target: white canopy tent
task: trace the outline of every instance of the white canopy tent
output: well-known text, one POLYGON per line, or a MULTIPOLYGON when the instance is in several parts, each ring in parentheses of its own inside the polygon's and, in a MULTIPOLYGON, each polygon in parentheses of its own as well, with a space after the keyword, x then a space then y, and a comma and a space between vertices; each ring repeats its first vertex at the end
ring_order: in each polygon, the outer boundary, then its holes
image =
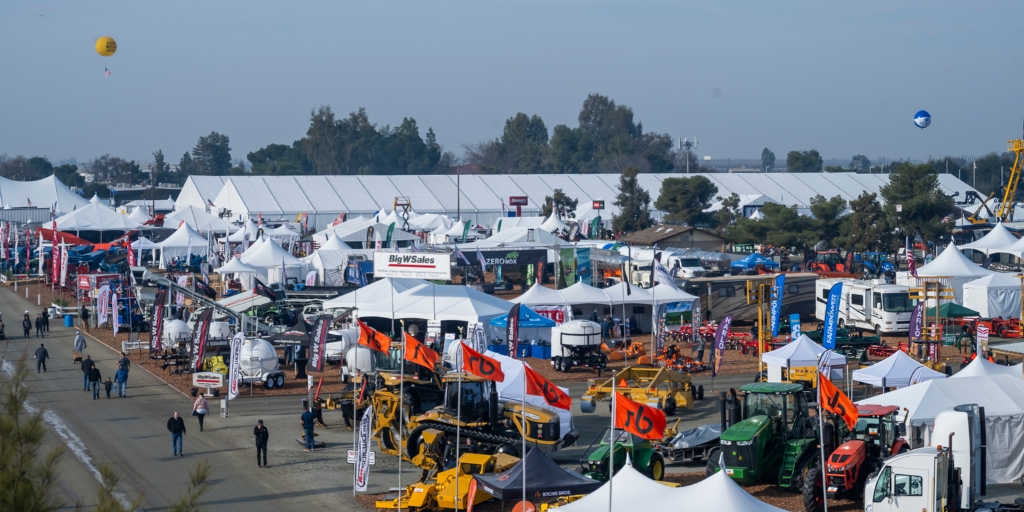
POLYGON ((304 279, 307 266, 306 263, 293 256, 275 242, 271 240, 264 240, 260 245, 249 250, 242 254, 240 258, 243 263, 259 268, 266 269, 268 282, 285 282, 286 278, 281 275, 281 268, 283 264, 290 278, 304 279))
POLYGON ((431 284, 427 281, 421 279, 399 278, 384 278, 323 303, 323 310, 330 310, 344 308, 359 308, 364 304, 368 304, 390 299, 394 295, 399 295, 411 289, 431 284))
POLYGON ((444 227, 448 227, 448 219, 442 215, 436 214, 420 214, 409 220, 409 228, 414 231, 419 232, 427 231, 428 232, 444 227))
MULTIPOLYGON (((768 382, 782 382, 782 369, 817 366, 820 356, 827 350, 802 334, 799 338, 778 349, 762 354, 762 361, 768 365, 768 382)), ((847 362, 846 356, 833 352, 829 359, 830 370, 845 368, 847 362)), ((830 376, 835 375, 831 370, 830 376)))
MULTIPOLYGON (((525 373, 523 362, 501 354, 487 351, 486 355, 498 361, 505 376, 504 381, 496 383, 496 389, 501 399, 512 401, 522 401, 525 373)), ((526 403, 546 409, 558 414, 560 421, 560 430, 559 437, 562 438, 572 430, 572 416, 570 410, 554 407, 548 404, 543 397, 532 395, 526 395, 526 403)), ((570 390, 561 386, 560 389, 568 395, 570 390)))
POLYGON ((219 234, 229 233, 240 229, 226 220, 206 212, 205 210, 191 206, 180 209, 166 215, 164 225, 173 226, 184 221, 198 231, 203 232, 208 232, 212 231, 219 234))
POLYGON ((541 229, 550 233, 557 230, 560 233, 569 230, 569 226, 553 213, 540 225, 541 229))
POLYGON ((621 281, 610 287, 604 288, 605 293, 609 296, 613 305, 632 304, 642 304, 647 305, 652 304, 653 300, 649 289, 645 289, 635 285, 629 285, 628 288, 629 293, 627 294, 627 285, 621 281))
POLYGON ((152 219, 148 214, 143 207, 136 207, 127 217, 139 223, 142 224, 152 219))
POLYGON ((1024 378, 1004 374, 932 380, 865 399, 857 402, 863 404, 894 405, 908 410, 908 423, 915 429, 910 437, 914 447, 929 443, 930 427, 939 413, 962 404, 977 404, 985 409, 988 446, 987 475, 989 483, 1017 483, 1024 474, 1024 378))
POLYGON ((986 359, 982 357, 977 357, 969 364, 949 378, 959 378, 983 376, 1004 375, 1010 375, 1011 377, 1020 378, 1024 377, 1024 363, 1010 366, 1006 366, 990 362, 986 359))
POLYGON ((251 289, 253 284, 252 277, 258 276, 265 280, 267 278, 265 269, 260 269, 244 263, 237 257, 234 257, 226 264, 215 270, 215 272, 222 275, 231 274, 235 274, 246 289, 251 289))
POLYGON ((329 227, 314 234, 313 237, 314 242, 322 244, 326 242, 329 237, 347 234, 377 223, 374 217, 355 216, 347 219, 346 221, 329 227))
POLYGON ((358 303, 354 292, 331 300, 324 303, 324 309, 330 309, 341 307, 358 307, 360 317, 376 317, 394 319, 415 319, 447 321, 479 322, 486 323, 492 319, 508 313, 513 303, 492 296, 469 287, 458 285, 437 285, 419 280, 397 280, 405 289, 399 289, 396 285, 393 299, 390 293, 390 286, 381 287, 379 291, 369 289, 384 281, 379 281, 358 291, 358 303), (423 284, 416 286, 409 286, 417 281, 423 284))
POLYGON ((293 238, 297 240, 301 235, 287 226, 285 223, 275 228, 264 230, 264 233, 272 238, 281 242, 287 242, 293 238))
POLYGON ((184 257, 188 254, 202 256, 206 256, 208 252, 208 240, 186 223, 180 227, 166 239, 158 243, 160 250, 160 261, 161 267, 165 266, 174 258, 184 257))
POLYGON ((1024 238, 1015 240, 1012 244, 1007 246, 990 250, 989 254, 1005 253, 1014 255, 1020 258, 1024 258, 1024 238))
POLYGON ((239 228, 227 237, 228 241, 234 243, 244 242, 246 239, 247 234, 250 242, 256 239, 256 235, 258 231, 258 227, 255 221, 250 220, 246 222, 239 228))
POLYGON ((124 215, 120 214, 100 202, 94 202, 79 208, 56 219, 57 229, 66 232, 95 231, 126 231, 140 228, 142 224, 124 215))
POLYGON ((570 305, 582 305, 586 304, 601 305, 612 304, 612 298, 602 289, 594 287, 581 281, 559 291, 563 299, 563 303, 570 305))
POLYGON ((945 378, 945 374, 929 369, 900 350, 897 351, 884 360, 866 368, 855 370, 852 374, 853 380, 859 382, 882 388, 896 387, 900 388, 905 387, 928 380, 934 379, 945 378), (915 378, 914 373, 920 371, 915 378))
POLYGON ((918 278, 910 277, 907 272, 898 272, 896 282, 900 285, 916 287, 921 287, 921 278, 930 277, 938 277, 947 286, 954 289, 954 302, 962 305, 963 284, 970 281, 992 274, 993 271, 980 267, 969 259, 953 244, 949 244, 933 261, 917 269, 918 278))
POLYGON ((321 283, 326 286, 343 286, 345 282, 345 275, 349 259, 373 260, 373 251, 368 249, 352 249, 337 236, 332 236, 327 242, 308 257, 303 258, 313 269, 317 270, 321 283))
POLYGON ((137 251, 140 250, 158 249, 160 244, 153 242, 144 236, 140 236, 139 239, 131 243, 132 248, 137 251))
POLYGON ((978 312, 982 318, 1019 318, 1021 314, 1021 279, 1014 274, 998 272, 963 284, 963 300, 962 305, 978 312))
POLYGON ((1003 250, 1015 244, 1018 240, 1000 221, 992 230, 980 239, 960 247, 962 249, 972 249, 983 253, 987 255, 996 252, 1004 252, 1003 250))

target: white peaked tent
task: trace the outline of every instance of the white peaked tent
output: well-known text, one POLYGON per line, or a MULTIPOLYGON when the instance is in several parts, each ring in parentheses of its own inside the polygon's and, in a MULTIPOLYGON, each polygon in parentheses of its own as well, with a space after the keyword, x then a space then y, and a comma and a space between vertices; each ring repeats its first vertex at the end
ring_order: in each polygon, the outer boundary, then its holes
MULTIPOLYGON (((762 354, 762 361, 767 364, 768 370, 767 374, 769 382, 782 382, 782 368, 787 368, 817 366, 821 355, 827 350, 814 342, 804 334, 781 348, 762 354)), ((847 363, 846 356, 833 352, 830 356, 829 363, 830 369, 844 368, 847 363)), ((830 372, 830 376, 834 376, 834 372, 830 372)))
POLYGON ((343 286, 345 282, 345 274, 349 259, 357 255, 366 260, 372 260, 374 251, 367 249, 352 249, 337 236, 331 236, 329 240, 312 254, 304 259, 313 269, 317 270, 320 277, 320 282, 327 286, 343 286))
POLYGON ((443 215, 435 214, 421 214, 409 219, 409 226, 411 230, 419 232, 428 231, 432 231, 447 226, 447 220, 443 215))
POLYGON ((898 272, 896 284, 908 286, 920 286, 920 277, 942 277, 945 284, 954 289, 954 302, 962 305, 963 295, 963 285, 967 282, 995 273, 979 266, 966 257, 954 244, 949 244, 933 261, 917 269, 918 278, 911 277, 905 272, 898 272))
POLYGON ((292 238, 296 239, 300 238, 300 234, 290 228, 285 223, 275 228, 265 230, 264 233, 268 236, 282 242, 287 242, 292 238))
MULTIPOLYGON (((1017 483, 1024 474, 1024 381, 1019 376, 997 375, 936 379, 868 398, 857 402, 861 404, 892 405, 908 409, 908 423, 916 429, 911 436, 912 442, 919 439, 926 443, 929 429, 920 427, 933 425, 937 414, 961 404, 977 404, 985 409, 988 445, 987 474, 989 483, 1017 483)), ((922 444, 915 441, 915 446, 922 444)))
MULTIPOLYGON (((385 300, 389 300, 393 296, 397 296, 411 289, 429 285, 429 282, 421 279, 401 278, 383 278, 346 294, 324 302, 323 306, 324 310, 329 310, 341 308, 353 308, 365 304, 374 303, 385 300)), ((360 316, 368 316, 361 313, 360 316)))
POLYGON ((79 208, 56 219, 58 230, 66 232, 95 231, 126 231, 140 228, 141 224, 127 216, 119 214, 112 209, 101 203, 97 202, 79 208))
POLYGON ((963 284, 963 298, 962 305, 978 312, 982 318, 1018 318, 1021 313, 1021 279, 1010 273, 995 273, 963 284))
POLYGON ((756 209, 749 217, 749 219, 754 220, 762 220, 765 216, 761 213, 760 209, 756 209))
POLYGON ((190 254, 194 255, 203 256, 207 255, 208 247, 208 240, 186 223, 180 227, 166 239, 158 243, 160 250, 160 258, 161 266, 165 266, 174 258, 185 257, 189 250, 189 245, 191 245, 191 250, 190 254))
POLYGON ((986 359, 982 357, 977 357, 966 366, 949 378, 958 378, 999 375, 1005 374, 1016 378, 1020 378, 1024 377, 1024 363, 1011 366, 1006 366, 990 362, 986 359))
POLYGON ((633 468, 627 458, 627 464, 613 476, 611 480, 584 498, 560 507, 559 512, 603 512, 609 510, 610 498, 612 512, 623 512, 643 509, 664 512, 678 512, 694 510, 724 512, 783 512, 783 510, 761 501, 749 494, 722 470, 695 484, 686 487, 670 488, 654 481, 633 468))
POLYGON ((131 243, 132 248, 137 251, 141 250, 158 249, 160 245, 151 241, 147 238, 143 236, 140 236, 139 239, 131 243))
POLYGON ((256 235, 258 231, 258 227, 255 221, 250 220, 245 222, 242 227, 238 229, 228 236, 228 241, 236 243, 245 241, 246 235, 249 234, 249 240, 252 241, 256 239, 256 235))
POLYGON ((692 302, 699 298, 682 290, 674 286, 662 283, 659 283, 650 290, 653 298, 657 304, 661 304, 677 302, 692 302))
MULTIPOLYGON (((501 399, 511 401, 522 401, 525 374, 523 362, 501 354, 488 351, 484 354, 498 361, 505 376, 504 382, 496 383, 496 389, 501 399)), ((549 410, 558 414, 560 421, 560 433, 558 437, 562 438, 572 430, 572 418, 570 410, 554 407, 548 404, 542 396, 526 395, 526 403, 549 410)), ((570 390, 566 388, 560 387, 568 396, 570 390)))
POLYGON ((99 199, 98 194, 94 193, 94 196, 88 201, 93 204, 100 203, 102 202, 100 198, 99 199))
POLYGON ((1000 222, 982 238, 971 243, 961 246, 961 249, 971 249, 979 251, 986 254, 990 254, 994 252, 1001 252, 1011 246, 1019 240, 1000 222))
POLYGON ((284 282, 284 276, 279 275, 283 264, 290 277, 303 278, 307 267, 306 263, 293 256, 275 242, 271 240, 266 240, 257 247, 242 254, 240 258, 242 262, 255 267, 267 270, 267 277, 269 282, 284 282))
POLYGON ((325 229, 314 234, 313 237, 314 242, 322 244, 326 242, 327 238, 350 233, 365 227, 376 223, 375 218, 371 217, 355 216, 347 219, 346 221, 334 226, 330 226, 325 229))
MULTIPOLYGON (((475 322, 486 323, 499 316, 507 315, 512 303, 465 286, 457 285, 436 285, 420 280, 395 280, 407 288, 401 291, 396 287, 393 299, 389 287, 380 289, 383 293, 377 293, 378 288, 365 287, 358 290, 358 300, 355 292, 324 302, 324 309, 330 309, 341 307, 358 307, 360 317, 372 317, 402 319, 409 318, 428 320, 475 322), (418 281, 423 284, 409 288, 407 283, 414 283, 418 281)), ((378 281, 374 286, 382 282, 378 281)))
POLYGON ((568 231, 569 226, 553 213, 541 224, 540 228, 550 233, 556 230, 560 233, 564 230, 568 231))
POLYGON ((559 291, 563 298, 563 302, 568 305, 577 305, 588 304, 604 305, 612 303, 612 298, 607 295, 603 289, 599 289, 581 281, 559 291))
POLYGON ((1015 240, 1012 244, 1007 246, 990 250, 989 254, 1005 253, 1014 255, 1018 257, 1024 257, 1024 238, 1015 240))
POLYGON ((340 237, 332 236, 327 241, 324 245, 320 246, 318 250, 333 251, 341 251, 352 250, 352 248, 348 245, 343 242, 340 237))
POLYGON ((215 272, 222 275, 229 274, 236 274, 240 281, 246 289, 252 289, 252 276, 258 276, 266 280, 266 271, 243 263, 238 257, 234 257, 226 264, 215 270, 215 272))
POLYGON ((564 300, 560 292, 543 286, 536 282, 531 288, 521 295, 511 300, 513 303, 521 303, 528 306, 553 305, 560 305, 564 304, 564 300))
POLYGON ((896 352, 884 360, 866 368, 854 371, 852 375, 853 380, 881 388, 895 387, 900 388, 905 387, 928 380, 934 379, 945 378, 945 374, 929 369, 900 350, 896 352), (911 381, 918 369, 920 369, 918 376, 911 381))
POLYGON ((650 289, 645 289, 635 285, 629 285, 628 289, 629 293, 627 295, 627 284, 620 282, 610 287, 604 288, 604 292, 610 297, 612 304, 616 305, 627 304, 639 304, 648 305, 652 304, 653 300, 650 289))
MULTIPOLYGON (((247 254, 254 253, 260 246, 269 241, 268 237, 262 235, 261 237, 251 241, 251 244, 246 248, 240 252, 243 258, 247 254)), ((236 248, 236 252, 239 250, 236 248)))
POLYGON ((191 206, 181 209, 167 214, 165 218, 165 226, 174 226, 178 224, 183 220, 199 232, 213 232, 219 234, 229 233, 240 229, 226 220, 209 213, 202 209, 191 206))
POLYGON ((145 210, 145 209, 141 207, 136 207, 127 217, 139 223, 142 224, 152 219, 145 210))

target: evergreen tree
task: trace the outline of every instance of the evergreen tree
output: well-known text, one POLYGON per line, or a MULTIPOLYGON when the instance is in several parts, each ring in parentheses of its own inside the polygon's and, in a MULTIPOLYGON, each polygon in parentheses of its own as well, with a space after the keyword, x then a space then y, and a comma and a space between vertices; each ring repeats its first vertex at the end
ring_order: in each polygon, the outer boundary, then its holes
POLYGON ((945 194, 939 186, 936 169, 931 164, 918 164, 902 163, 893 169, 889 176, 889 183, 880 189, 881 196, 885 202, 884 211, 886 216, 902 236, 911 236, 920 235, 924 240, 938 243, 949 239, 953 221, 945 219, 953 212, 953 199, 945 194), (895 205, 902 205, 902 211, 897 214, 895 205))
POLYGON ((627 233, 639 231, 650 227, 653 223, 650 213, 650 205, 651 199, 649 193, 640 186, 637 177, 639 169, 635 167, 627 167, 620 177, 619 192, 614 203, 620 210, 619 214, 613 217, 613 230, 627 233))

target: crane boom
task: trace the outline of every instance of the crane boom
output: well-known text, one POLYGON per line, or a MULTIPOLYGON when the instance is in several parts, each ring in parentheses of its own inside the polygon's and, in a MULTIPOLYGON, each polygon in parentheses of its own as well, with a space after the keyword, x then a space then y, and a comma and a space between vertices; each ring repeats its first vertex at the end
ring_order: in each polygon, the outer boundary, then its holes
POLYGON ((997 212, 997 218, 1002 221, 1012 221, 1015 207, 1015 201, 1016 193, 1021 177, 1024 160, 1021 153, 1024 153, 1024 140, 1008 140, 1008 151, 1015 153, 1014 161, 1003 197, 1002 202, 997 212))

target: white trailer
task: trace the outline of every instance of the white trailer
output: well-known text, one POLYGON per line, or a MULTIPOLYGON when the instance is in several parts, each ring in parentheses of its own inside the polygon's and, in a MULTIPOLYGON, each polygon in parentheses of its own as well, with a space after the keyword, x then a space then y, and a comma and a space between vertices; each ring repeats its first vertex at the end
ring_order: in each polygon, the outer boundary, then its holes
POLYGON ((839 310, 839 325, 874 330, 878 335, 904 332, 908 331, 914 305, 909 296, 908 286, 887 284, 882 280, 873 280, 869 281, 844 278, 838 279, 819 279, 815 285, 815 318, 824 321, 826 306, 829 294, 833 286, 839 283, 843 285, 839 310))

